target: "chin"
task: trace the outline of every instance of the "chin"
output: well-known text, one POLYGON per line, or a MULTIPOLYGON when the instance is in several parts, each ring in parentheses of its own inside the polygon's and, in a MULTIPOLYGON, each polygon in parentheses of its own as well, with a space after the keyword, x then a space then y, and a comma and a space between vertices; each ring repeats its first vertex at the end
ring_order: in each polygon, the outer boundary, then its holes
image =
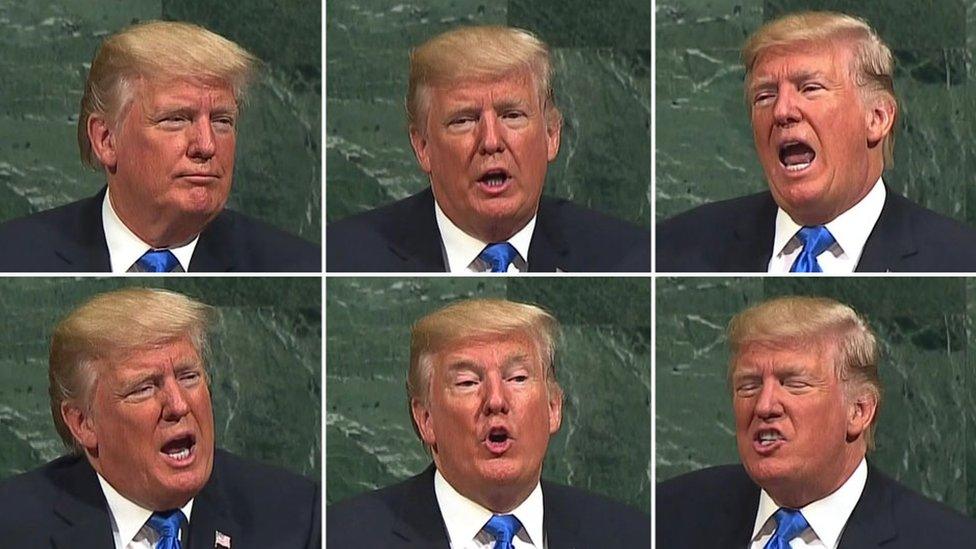
POLYGON ((523 469, 511 460, 505 459, 493 459, 481 465, 480 470, 481 476, 488 482, 496 484, 507 484, 516 482, 523 477, 523 469))

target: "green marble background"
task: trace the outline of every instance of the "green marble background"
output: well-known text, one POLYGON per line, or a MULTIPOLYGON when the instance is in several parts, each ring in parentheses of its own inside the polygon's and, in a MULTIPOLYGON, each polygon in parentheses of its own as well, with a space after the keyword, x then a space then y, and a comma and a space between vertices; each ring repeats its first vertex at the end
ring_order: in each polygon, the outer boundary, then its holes
POLYGON ((0 222, 91 196, 105 184, 104 176, 81 165, 76 139, 76 125, 83 86, 92 57, 104 37, 132 23, 152 19, 177 20, 197 23, 238 43, 266 62, 262 78, 252 89, 239 126, 235 183, 228 205, 316 243, 321 240, 321 175, 320 171, 321 121, 321 4, 299 0, 228 0, 209 2, 186 0, 0 0, 0 222))
POLYGON ((407 87, 409 50, 430 37, 460 25, 499 24, 531 29, 552 47, 555 72, 556 101, 565 116, 560 153, 549 169, 545 194, 565 198, 649 228, 650 220, 650 72, 651 16, 649 0, 619 0, 608 5, 583 0, 486 2, 471 0, 425 0, 409 3, 393 3, 376 0, 327 2, 327 126, 326 149, 327 173, 327 223, 403 198, 428 186, 428 180, 418 167, 409 143, 403 104, 407 87))
POLYGON ((328 504, 368 490, 390 485, 422 471, 431 462, 414 433, 409 418, 405 386, 409 357, 409 326, 423 315, 460 298, 495 297, 537 304, 551 311, 563 326, 563 341, 557 352, 557 374, 565 393, 562 428, 550 442, 543 478, 595 491, 650 512, 650 281, 646 278, 574 278, 557 280, 549 278, 331 278, 327 280, 326 471, 326 499, 328 504))
POLYGON ((748 306, 777 295, 814 295, 831 297, 848 304, 865 316, 878 337, 882 352, 880 371, 885 393, 876 431, 877 448, 870 458, 882 470, 917 491, 976 517, 976 374, 972 328, 976 315, 976 280, 957 278, 822 278, 818 279, 760 278, 687 278, 658 278, 656 282, 656 477, 658 481, 707 466, 739 462, 735 444, 730 394, 725 380, 728 356, 725 329, 732 316, 748 306))
POLYGON ((294 471, 314 479, 320 479, 321 427, 321 283, 319 278, 0 278, 0 302, 5 313, 0 319, 0 479, 34 468, 66 452, 51 420, 47 390, 48 350, 51 333, 57 321, 94 294, 122 287, 139 286, 162 288, 180 292, 217 308, 220 316, 212 335, 211 384, 217 445, 243 456, 294 471))
POLYGON ((865 18, 893 50, 896 58, 895 87, 901 107, 896 129, 895 164, 883 177, 894 190, 929 208, 965 222, 976 224, 976 192, 971 175, 976 167, 970 145, 974 140, 974 89, 970 79, 974 78, 973 54, 976 41, 976 4, 959 0, 867 2, 849 0, 657 0, 656 5, 656 217, 659 221, 702 204, 756 192, 768 188, 755 152, 743 91, 744 70, 738 53, 747 36, 767 20, 791 11, 818 9, 841 11, 865 18))

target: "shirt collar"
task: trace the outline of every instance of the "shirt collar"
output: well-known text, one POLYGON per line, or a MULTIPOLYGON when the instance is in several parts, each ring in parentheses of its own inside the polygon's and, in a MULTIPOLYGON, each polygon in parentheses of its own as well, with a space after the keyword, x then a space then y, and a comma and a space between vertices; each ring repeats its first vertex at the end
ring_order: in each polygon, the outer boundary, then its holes
MULTIPOLYGON (((880 216, 886 197, 886 191, 883 179, 879 178, 868 194, 852 207, 825 225, 833 236, 840 253, 846 254, 856 264, 859 260, 865 244, 880 216)), ((792 251, 791 241, 801 228, 782 208, 778 208, 775 222, 774 255, 792 251), (783 250, 790 244, 790 250, 783 250)), ((798 240, 792 243, 797 248, 800 244, 798 240)))
MULTIPOLYGON (((493 513, 479 504, 463 496, 450 485, 438 470, 434 476, 434 487, 436 497, 452 546, 459 546, 476 538, 493 513)), ((535 547, 542 547, 544 542, 543 533, 543 501, 541 484, 537 483, 535 488, 525 500, 509 513, 518 518, 535 547)))
MULTIPOLYGON (((840 537, 849 518, 861 496, 865 486, 867 477, 867 468, 866 461, 863 457, 860 463, 851 475, 837 490, 825 497, 809 504, 800 509, 801 512, 816 536, 827 548, 837 548, 840 537)), ((760 502, 752 537, 754 541, 764 534, 771 534, 775 528, 775 521, 770 520, 779 507, 766 491, 762 490, 760 496, 760 502)))
MULTIPOLYGON (((116 491, 100 474, 96 473, 100 485, 108 505, 113 525, 113 530, 121 541, 122 547, 124 547, 133 540, 149 519, 153 512, 129 500, 116 491)), ((190 499, 181 509, 189 523, 194 499, 190 499)))
MULTIPOLYGON (((110 200, 110 188, 106 190, 102 206, 102 223, 110 258, 111 272, 116 273, 125 273, 146 252, 153 248, 137 236, 124 224, 115 211, 110 200)), ((188 266, 199 237, 198 235, 184 245, 168 248, 174 255, 185 272, 189 271, 188 266)))
MULTIPOLYGON (((472 271, 468 268, 478 257, 488 243, 480 240, 466 233, 454 224, 446 215, 435 199, 435 217, 440 233, 446 256, 448 272, 457 273, 467 273, 472 271)), ((533 215, 529 222, 520 230, 507 240, 520 255, 523 262, 527 262, 530 244, 537 216, 533 215)), ((521 263, 525 268, 519 270, 523 271, 527 269, 527 263, 521 263)))

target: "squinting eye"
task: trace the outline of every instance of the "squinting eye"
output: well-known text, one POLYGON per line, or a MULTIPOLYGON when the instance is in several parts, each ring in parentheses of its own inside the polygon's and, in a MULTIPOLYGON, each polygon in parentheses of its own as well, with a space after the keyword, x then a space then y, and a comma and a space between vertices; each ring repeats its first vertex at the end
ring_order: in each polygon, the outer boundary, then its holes
POLYGON ((526 375, 520 375, 516 376, 513 376, 511 379, 512 381, 519 382, 519 383, 524 382, 528 380, 528 376, 526 375))

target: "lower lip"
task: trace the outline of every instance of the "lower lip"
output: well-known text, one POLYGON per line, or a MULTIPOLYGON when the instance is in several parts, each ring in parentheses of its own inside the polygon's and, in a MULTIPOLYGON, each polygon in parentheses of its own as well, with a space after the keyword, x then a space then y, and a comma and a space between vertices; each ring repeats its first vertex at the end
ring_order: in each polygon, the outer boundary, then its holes
POLYGON ((484 444, 488 451, 494 455, 502 455, 510 449, 512 445, 512 439, 508 437, 505 441, 501 442, 493 442, 487 439, 484 444))
POLYGON ((183 179, 192 183, 200 185, 205 185, 210 184, 219 180, 219 178, 215 176, 191 175, 187 176, 182 176, 182 180, 183 179))
POLYGON ((789 167, 781 162, 779 162, 782 171, 788 176, 795 177, 804 175, 811 170, 816 160, 816 157, 811 161, 804 164, 797 164, 789 167))
POLYGON ((196 452, 195 451, 196 447, 194 443, 189 449, 189 455, 182 459, 178 459, 165 452, 160 452, 163 457, 164 461, 174 468, 184 468, 194 464, 196 452))
POLYGON ((509 188, 512 181, 512 177, 509 177, 500 184, 490 185, 484 182, 478 181, 478 186, 484 194, 495 195, 504 193, 509 188))
POLYGON ((786 444, 784 440, 780 439, 769 443, 764 443, 757 440, 753 440, 753 447, 755 452, 760 455, 765 456, 770 455, 783 445, 786 444))

